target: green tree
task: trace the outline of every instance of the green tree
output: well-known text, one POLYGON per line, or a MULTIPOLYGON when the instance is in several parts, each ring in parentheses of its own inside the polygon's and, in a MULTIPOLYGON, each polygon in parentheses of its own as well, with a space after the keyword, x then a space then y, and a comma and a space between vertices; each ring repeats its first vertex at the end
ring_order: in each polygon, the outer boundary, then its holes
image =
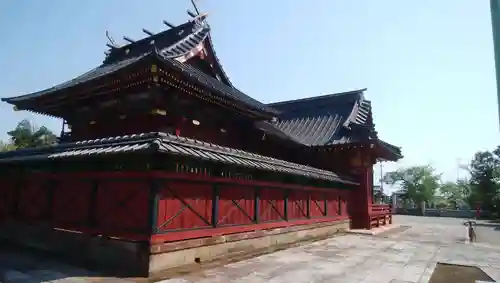
POLYGON ((38 127, 30 122, 29 120, 23 120, 19 122, 15 129, 7 133, 10 137, 11 143, 17 148, 21 148, 36 147, 53 144, 56 142, 57 138, 49 129, 43 126, 42 127, 38 127))
POLYGON ((493 151, 481 151, 476 153, 468 168, 471 176, 470 185, 469 204, 474 207, 479 204, 482 209, 491 212, 500 212, 500 199, 499 195, 500 191, 500 146, 493 151))
POLYGON ((424 203, 433 201, 440 183, 440 174, 436 174, 434 169, 430 166, 414 166, 406 168, 401 168, 395 171, 386 173, 383 181, 391 185, 398 185, 405 199, 411 200, 418 204, 424 213, 424 203))
POLYGON ((6 143, 2 141, 0 141, 0 152, 11 151, 9 150, 14 150, 16 149, 14 145, 10 143, 6 143))
POLYGON ((447 182, 443 184, 439 187, 439 193, 448 206, 452 208, 462 207, 468 203, 468 199, 470 194, 470 187, 467 181, 463 180, 457 180, 457 182, 447 182))

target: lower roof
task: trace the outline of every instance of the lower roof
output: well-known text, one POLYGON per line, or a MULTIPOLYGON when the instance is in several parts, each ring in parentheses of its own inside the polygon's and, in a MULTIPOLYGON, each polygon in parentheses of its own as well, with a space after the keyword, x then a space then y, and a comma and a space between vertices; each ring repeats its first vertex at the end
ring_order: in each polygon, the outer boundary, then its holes
POLYGON ((309 146, 324 146, 347 142, 358 137, 357 132, 351 130, 351 125, 368 125, 366 129, 371 130, 372 123, 371 118, 371 105, 370 101, 365 99, 363 93, 366 89, 358 90, 340 93, 295 100, 272 103, 267 105, 276 109, 281 112, 278 117, 278 121, 271 123, 272 128, 288 136, 295 141, 301 144, 309 146))
POLYGON ((384 160, 397 160, 402 158, 401 149, 379 139, 373 122, 371 102, 364 97, 365 88, 353 91, 280 102, 267 104, 281 112, 277 120, 272 122, 262 121, 256 122, 256 127, 266 133, 309 147, 326 147, 331 148, 344 145, 368 143, 376 145, 378 158, 384 160))
POLYGON ((358 183, 339 176, 333 172, 248 152, 241 150, 225 147, 201 141, 163 133, 154 132, 121 136, 61 144, 45 147, 24 149, 0 153, 0 163, 5 163, 44 160, 57 160, 74 157, 84 157, 108 155, 136 152, 156 152, 188 157, 211 162, 228 164, 260 170, 294 175, 346 184, 357 185, 358 183))

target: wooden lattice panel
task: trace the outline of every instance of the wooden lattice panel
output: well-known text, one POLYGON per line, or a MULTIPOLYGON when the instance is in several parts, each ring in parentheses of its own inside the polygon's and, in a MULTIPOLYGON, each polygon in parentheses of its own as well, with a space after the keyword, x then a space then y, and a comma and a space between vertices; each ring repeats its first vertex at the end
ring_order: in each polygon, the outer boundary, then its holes
POLYGON ((223 186, 219 187, 219 217, 217 223, 218 226, 228 225, 249 224, 253 223, 255 214, 255 190, 251 187, 223 186))
POLYGON ((186 229, 207 228, 212 226, 212 214, 213 186, 209 184, 185 183, 179 182, 169 182, 160 190, 160 198, 158 206, 158 211, 157 228, 160 232, 165 231, 186 229))

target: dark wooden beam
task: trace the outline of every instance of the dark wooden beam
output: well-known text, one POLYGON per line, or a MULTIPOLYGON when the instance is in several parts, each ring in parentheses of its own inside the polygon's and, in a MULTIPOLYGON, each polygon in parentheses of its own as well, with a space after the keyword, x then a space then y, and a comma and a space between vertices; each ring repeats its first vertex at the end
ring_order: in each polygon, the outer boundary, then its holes
POLYGON ((128 37, 125 36, 122 38, 130 43, 135 43, 135 40, 132 39, 128 37))
POLYGON ((153 33, 152 32, 148 30, 143 28, 142 31, 144 33, 150 36, 153 36, 155 34, 153 33))
POLYGON ((170 23, 165 20, 163 20, 163 24, 164 24, 169 27, 172 28, 176 27, 176 25, 170 23))

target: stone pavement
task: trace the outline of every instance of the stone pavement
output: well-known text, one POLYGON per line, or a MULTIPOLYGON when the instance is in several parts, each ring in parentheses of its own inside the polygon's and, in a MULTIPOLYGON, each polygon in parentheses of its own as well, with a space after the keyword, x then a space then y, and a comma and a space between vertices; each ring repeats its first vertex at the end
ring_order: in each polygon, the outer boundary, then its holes
MULTIPOLYGON (((403 231, 399 229, 393 233, 387 232, 372 236, 350 234, 284 250, 178 278, 160 281, 166 283, 181 283, 198 282, 202 283, 221 282, 271 282, 275 283, 286 282, 302 282, 385 283, 428 282, 434 268, 438 262, 478 266, 495 280, 500 280, 500 246, 496 241, 500 234, 496 227, 486 225, 477 230, 479 243, 465 244, 465 230, 461 219, 430 218, 403 216, 396 216, 395 222, 412 227, 403 231)), ((70 268, 62 271, 46 266, 42 270, 34 268, 20 271, 3 268, 4 273, 27 277, 22 280, 4 282, 83 282, 84 271, 72 274, 70 268), (51 272, 60 274, 57 281, 35 279, 36 276, 45 275, 48 279, 51 272)), ((6 259, 0 252, 0 268, 6 259)), ((127 282, 121 279, 109 279, 114 282, 127 282)))

